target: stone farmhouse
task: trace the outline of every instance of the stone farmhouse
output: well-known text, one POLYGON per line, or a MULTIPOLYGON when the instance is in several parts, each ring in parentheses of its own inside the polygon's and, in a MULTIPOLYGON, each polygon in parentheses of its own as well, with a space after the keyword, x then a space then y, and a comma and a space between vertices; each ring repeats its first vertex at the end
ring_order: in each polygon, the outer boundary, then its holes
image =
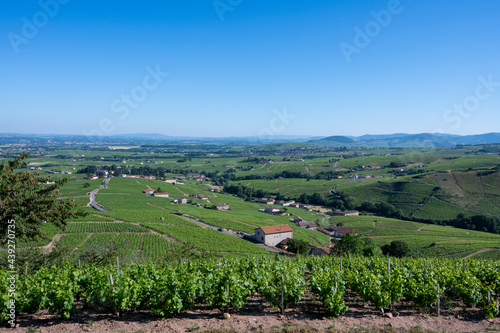
POLYGON ((270 226, 258 228, 255 230, 254 239, 255 241, 263 243, 269 246, 275 246, 287 238, 293 238, 293 230, 290 225, 286 224, 281 225, 270 226))

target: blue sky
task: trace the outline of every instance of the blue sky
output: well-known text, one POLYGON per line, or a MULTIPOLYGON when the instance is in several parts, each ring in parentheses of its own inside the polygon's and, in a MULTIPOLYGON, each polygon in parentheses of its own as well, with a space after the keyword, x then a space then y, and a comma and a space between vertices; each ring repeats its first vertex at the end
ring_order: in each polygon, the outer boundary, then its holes
POLYGON ((30 1, 19 0, 2 3, 0 14, 0 132, 20 133, 99 134, 146 133, 199 136, 316 135, 354 135, 405 132, 411 133, 432 132, 471 134, 500 131, 500 44, 498 39, 500 2, 494 0, 468 1, 393 0, 389 1, 286 1, 256 0, 110 1, 52 0, 30 1))

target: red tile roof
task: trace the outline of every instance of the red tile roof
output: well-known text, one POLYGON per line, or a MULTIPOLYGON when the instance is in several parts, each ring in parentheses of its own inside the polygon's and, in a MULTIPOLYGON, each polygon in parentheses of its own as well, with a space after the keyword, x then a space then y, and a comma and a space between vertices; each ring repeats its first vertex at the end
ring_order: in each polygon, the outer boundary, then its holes
POLYGON ((282 225, 280 225, 263 227, 259 228, 263 231, 264 234, 271 234, 285 232, 292 232, 293 230, 290 225, 286 224, 282 225))

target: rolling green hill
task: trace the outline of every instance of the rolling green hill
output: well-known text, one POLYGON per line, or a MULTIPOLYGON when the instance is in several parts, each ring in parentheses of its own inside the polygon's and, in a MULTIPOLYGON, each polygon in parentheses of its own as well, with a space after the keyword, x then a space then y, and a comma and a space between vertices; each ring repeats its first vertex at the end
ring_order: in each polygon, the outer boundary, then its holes
POLYGON ((454 219, 460 213, 467 215, 481 214, 495 216, 500 215, 500 173, 498 169, 487 169, 489 170, 447 171, 434 172, 423 175, 401 177, 397 179, 387 179, 362 183, 340 184, 337 189, 344 192, 355 201, 357 206, 366 201, 373 202, 385 202, 396 206, 407 218, 445 220, 454 219))

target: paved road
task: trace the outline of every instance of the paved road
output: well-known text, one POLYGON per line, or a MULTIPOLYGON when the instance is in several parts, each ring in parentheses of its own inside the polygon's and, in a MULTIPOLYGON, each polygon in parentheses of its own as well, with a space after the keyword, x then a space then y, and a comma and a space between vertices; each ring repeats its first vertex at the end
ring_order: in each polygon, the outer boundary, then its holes
POLYGON ((101 186, 97 189, 93 190, 90 194, 90 205, 95 209, 99 211, 107 211, 108 209, 96 202, 95 195, 101 189, 105 188, 105 187, 108 183, 110 179, 111 178, 106 178, 101 186))
POLYGON ((353 179, 355 178, 351 179, 347 181, 340 183, 336 185, 330 190, 330 194, 334 195, 338 195, 336 193, 336 189, 337 189, 339 185, 350 183, 357 182, 362 182, 358 179, 353 179))
MULTIPOLYGON (((217 230, 221 228, 206 223, 186 216, 182 215, 183 218, 190 221, 212 229, 217 230)), ((270 252, 275 253, 281 253, 281 252, 275 249, 269 247, 261 243, 258 243, 250 242, 270 252)), ((219 232, 226 234, 226 235, 241 238, 236 235, 228 231, 224 230, 223 230, 219 232)))

